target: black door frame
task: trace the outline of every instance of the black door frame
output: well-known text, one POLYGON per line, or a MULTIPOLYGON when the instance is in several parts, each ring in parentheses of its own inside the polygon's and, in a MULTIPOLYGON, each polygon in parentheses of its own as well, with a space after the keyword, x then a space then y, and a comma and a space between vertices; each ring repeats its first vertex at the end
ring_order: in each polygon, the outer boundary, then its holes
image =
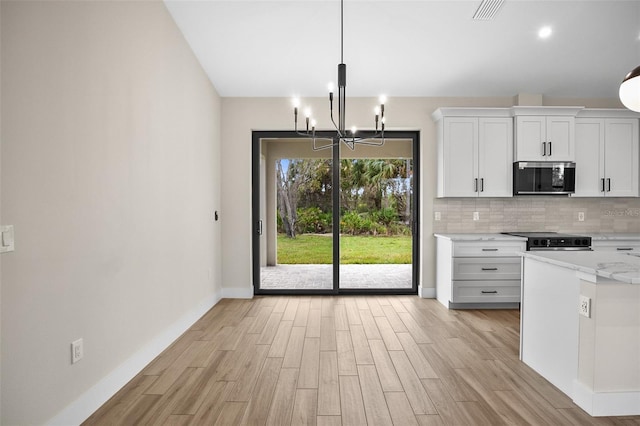
MULTIPOLYGON (((385 138, 392 139, 412 139, 413 168, 412 210, 412 287, 404 289, 340 289, 340 232, 333 232, 333 289, 270 289, 266 290, 260 288, 260 236, 262 232, 262 227, 260 215, 260 151, 262 139, 301 139, 295 131, 252 131, 252 223, 251 227, 252 241, 252 274, 254 291, 254 295, 309 295, 366 294, 370 295, 409 294, 418 294, 419 270, 419 242, 420 220, 419 210, 420 192, 420 131, 393 131, 385 130, 385 138)), ((340 147, 337 143, 332 150, 332 176, 333 224, 334 230, 337 222, 339 231, 340 205, 340 167, 335 166, 340 163, 340 147)), ((317 138, 333 139, 335 132, 316 131, 317 138)), ((366 137, 376 132, 359 130, 359 136, 366 137)))

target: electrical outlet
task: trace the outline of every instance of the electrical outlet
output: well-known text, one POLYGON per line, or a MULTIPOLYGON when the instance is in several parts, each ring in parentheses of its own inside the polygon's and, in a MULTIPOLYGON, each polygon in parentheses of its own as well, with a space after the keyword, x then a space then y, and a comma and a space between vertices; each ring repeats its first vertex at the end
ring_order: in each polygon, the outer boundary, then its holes
POLYGON ((479 216, 479 212, 473 212, 473 219, 474 221, 478 221, 480 220, 479 216))
POLYGON ((441 212, 437 211, 435 212, 434 213, 434 217, 435 221, 440 221, 441 219, 441 212))
POLYGON ((591 304, 591 299, 585 296, 580 295, 579 304, 578 310, 579 314, 588 318, 590 318, 591 304))
POLYGON ((584 212, 578 212, 578 221, 582 222, 583 221, 585 220, 585 216, 584 212))
POLYGON ((73 364, 79 361, 83 358, 83 339, 81 338, 71 343, 71 360, 72 364, 73 364))

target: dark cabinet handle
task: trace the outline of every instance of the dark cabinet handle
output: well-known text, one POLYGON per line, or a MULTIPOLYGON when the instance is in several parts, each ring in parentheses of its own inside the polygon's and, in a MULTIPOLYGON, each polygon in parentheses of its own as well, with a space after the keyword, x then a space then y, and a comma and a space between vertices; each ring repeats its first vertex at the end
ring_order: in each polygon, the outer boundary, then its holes
POLYGON ((605 192, 605 179, 603 178, 601 178, 601 188, 602 186, 601 192, 605 192))
POLYGON ((483 266, 482 271, 496 271, 499 269, 497 268, 484 268, 483 266))
POLYGON ((495 291, 484 291, 484 290, 480 292, 483 294, 497 294, 498 292, 494 290, 495 291))
POLYGON ((543 150, 543 154, 541 155, 545 156, 547 155, 546 152, 546 142, 542 142, 543 150))
POLYGON ((478 192, 478 180, 476 177, 474 180, 474 192, 478 192))
POLYGON ((549 146, 549 154, 547 155, 551 156, 552 154, 552 143, 550 142, 548 142, 549 146))
POLYGON ((607 178, 607 192, 610 192, 611 190, 611 179, 609 178, 607 178))
POLYGON ((498 251, 498 248, 482 248, 482 251, 498 251))
POLYGON ((484 190, 484 178, 482 178, 480 179, 481 183, 481 187, 480 192, 483 192, 484 190))
POLYGON ((621 251, 631 251, 634 249, 630 247, 619 247, 617 248, 616 249, 616 250, 621 251))

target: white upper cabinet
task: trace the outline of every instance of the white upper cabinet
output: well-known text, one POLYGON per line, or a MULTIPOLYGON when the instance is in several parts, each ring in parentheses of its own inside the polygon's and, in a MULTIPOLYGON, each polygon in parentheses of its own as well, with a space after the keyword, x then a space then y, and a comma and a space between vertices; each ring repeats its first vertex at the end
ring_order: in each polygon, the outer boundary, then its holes
POLYGON ((514 107, 515 123, 515 161, 575 161, 575 116, 581 108, 577 107, 514 107))
POLYGON ((637 118, 623 118, 635 114, 624 111, 585 110, 586 117, 577 117, 576 122, 576 189, 575 196, 592 197, 635 197, 639 195, 639 176, 638 171, 640 155, 639 148, 639 122, 637 118), (619 114, 620 118, 606 118, 590 116, 605 114, 609 116, 619 114))
POLYGON ((512 197, 513 122, 508 109, 474 109, 442 108, 433 113, 438 125, 438 197, 512 197))

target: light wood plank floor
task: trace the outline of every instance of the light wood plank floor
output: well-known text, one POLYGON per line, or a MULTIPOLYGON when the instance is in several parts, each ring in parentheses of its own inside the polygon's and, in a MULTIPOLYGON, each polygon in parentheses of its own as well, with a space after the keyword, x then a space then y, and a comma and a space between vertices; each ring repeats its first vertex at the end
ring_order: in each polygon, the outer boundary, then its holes
POLYGON ((434 300, 407 296, 376 296, 328 297, 257 297, 252 300, 222 300, 84 423, 88 425, 115 424, 219 425, 492 425, 640 425, 640 417, 592 418, 572 403, 570 399, 518 360, 519 334, 519 312, 511 310, 479 311, 448 311, 434 300))

